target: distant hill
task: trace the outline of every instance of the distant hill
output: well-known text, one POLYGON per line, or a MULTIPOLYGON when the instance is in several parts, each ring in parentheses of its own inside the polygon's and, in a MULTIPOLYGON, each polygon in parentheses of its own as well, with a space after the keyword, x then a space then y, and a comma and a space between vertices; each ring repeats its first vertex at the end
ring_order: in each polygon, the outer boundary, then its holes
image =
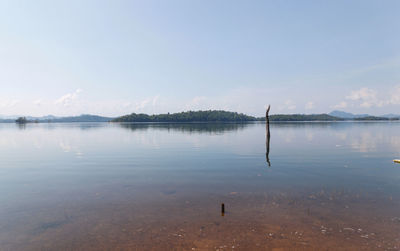
MULTIPOLYGON (((58 117, 51 115, 49 115, 41 117, 23 116, 19 116, 21 119, 22 117, 26 118, 27 123, 45 123, 43 122, 49 123, 53 123, 74 122, 108 122, 112 120, 113 118, 108 117, 104 117, 95 115, 83 114, 84 115, 76 116, 62 117, 58 117)), ((0 123, 15 123, 18 117, 16 118, 0 118, 0 123)))
MULTIPOLYGON (((282 114, 279 114, 275 115, 270 115, 270 121, 341 121, 345 119, 325 114, 313 114, 309 115, 301 114, 294 114, 286 115, 282 114)), ((261 118, 262 120, 266 118, 261 118)))
POLYGON ((357 118, 370 117, 370 115, 368 114, 355 114, 349 113, 342 111, 335 110, 331 112, 330 111, 329 115, 332 116, 345 119, 353 119, 357 118))
POLYGON ((393 118, 381 117, 371 116, 367 116, 369 117, 356 118, 353 120, 362 121, 380 121, 395 120, 399 120, 399 118, 393 118))
POLYGON ((384 114, 386 115, 382 115, 382 117, 389 118, 400 118, 400 114, 384 114))
POLYGON ((240 113, 235 112, 231 112, 219 110, 210 110, 206 111, 191 111, 169 114, 150 115, 144 114, 138 114, 134 113, 113 119, 112 122, 235 122, 256 121, 257 118, 240 113))
POLYGON ((385 118, 389 119, 400 118, 400 115, 398 114, 387 114, 380 116, 374 116, 367 114, 355 114, 342 111, 335 110, 335 111, 330 112, 329 115, 345 119, 365 120, 385 120, 385 118))
POLYGON ((84 114, 79 116, 63 117, 56 118, 44 120, 42 121, 46 122, 58 122, 56 123, 63 122, 108 122, 112 120, 113 118, 94 115, 92 115, 84 114))
POLYGON ((15 119, 0 119, 0 123, 14 123, 15 121, 15 119))
POLYGON ((13 115, 0 115, 0 120, 14 120, 18 118, 18 117, 22 117, 23 116, 13 115))
POLYGON ((31 120, 39 120, 37 121, 50 120, 56 119, 60 118, 52 115, 46 115, 48 116, 37 117, 27 116, 26 119, 31 120))

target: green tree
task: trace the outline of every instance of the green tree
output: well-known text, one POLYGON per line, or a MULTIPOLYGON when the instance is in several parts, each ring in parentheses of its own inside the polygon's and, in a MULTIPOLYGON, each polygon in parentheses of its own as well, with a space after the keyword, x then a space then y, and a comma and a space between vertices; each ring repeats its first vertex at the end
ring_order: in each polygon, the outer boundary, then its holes
POLYGON ((15 122, 19 124, 25 124, 29 121, 25 118, 27 117, 19 117, 15 122))

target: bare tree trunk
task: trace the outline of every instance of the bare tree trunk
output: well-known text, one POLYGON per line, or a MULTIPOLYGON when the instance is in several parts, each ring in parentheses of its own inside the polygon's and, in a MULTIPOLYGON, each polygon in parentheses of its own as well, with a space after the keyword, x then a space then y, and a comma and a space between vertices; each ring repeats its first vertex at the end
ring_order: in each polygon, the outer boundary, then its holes
POLYGON ((269 158, 270 144, 270 134, 269 121, 269 117, 270 105, 269 105, 266 112, 266 160, 268 164, 268 166, 272 166, 271 165, 269 158))

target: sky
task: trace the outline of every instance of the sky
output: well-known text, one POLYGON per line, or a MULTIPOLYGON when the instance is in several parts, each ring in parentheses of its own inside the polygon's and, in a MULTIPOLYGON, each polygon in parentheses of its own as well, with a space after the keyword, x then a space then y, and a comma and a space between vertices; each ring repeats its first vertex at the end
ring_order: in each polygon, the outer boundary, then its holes
POLYGON ((135 112, 153 114, 191 110, 223 109, 259 116, 264 115, 266 105, 271 104, 271 114, 312 113, 327 113, 334 110, 377 115, 400 112, 400 1, 380 0, 291 1, 287 0, 263 1, 215 0, 177 0, 107 1, 96 0, 40 1, 0 0, 0 115, 18 115, 41 116, 51 114, 61 116, 87 114, 117 116, 135 112))

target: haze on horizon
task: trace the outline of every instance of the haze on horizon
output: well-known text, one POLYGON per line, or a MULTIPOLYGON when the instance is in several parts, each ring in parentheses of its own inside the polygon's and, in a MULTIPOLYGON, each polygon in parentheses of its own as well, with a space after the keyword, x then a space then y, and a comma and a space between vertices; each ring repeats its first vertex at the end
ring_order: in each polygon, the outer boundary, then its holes
POLYGON ((325 113, 334 110, 377 115, 400 112, 400 1, 240 1, 16 1, 0 0, 0 115, 19 114, 37 116, 51 114, 61 116, 88 113, 109 116, 118 116, 134 112, 153 113, 177 112, 187 110, 222 109, 260 116, 264 114, 264 107, 269 103, 273 108, 272 113, 325 113))

